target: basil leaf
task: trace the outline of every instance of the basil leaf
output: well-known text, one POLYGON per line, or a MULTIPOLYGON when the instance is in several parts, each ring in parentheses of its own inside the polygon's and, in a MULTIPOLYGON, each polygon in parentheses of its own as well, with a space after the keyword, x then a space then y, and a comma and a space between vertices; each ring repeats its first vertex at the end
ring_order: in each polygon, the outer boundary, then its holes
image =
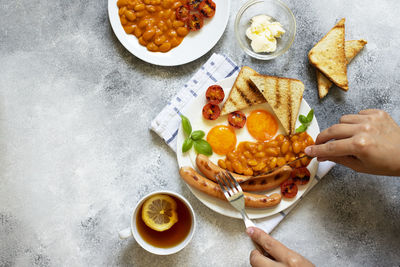
POLYGON ((312 120, 314 115, 314 111, 315 110, 311 109, 308 114, 307 117, 307 122, 311 123, 312 120))
POLYGON ((305 132, 307 129, 308 125, 303 124, 296 129, 296 133, 298 133, 305 132))
POLYGON ((182 152, 184 153, 188 151, 192 148, 193 144, 193 140, 191 138, 187 138, 184 142, 182 146, 182 152))
POLYGON ((302 115, 299 116, 299 121, 303 124, 308 122, 308 120, 306 116, 302 115))
POLYGON ((200 130, 196 130, 198 131, 193 131, 191 135, 191 138, 195 141, 202 139, 205 135, 204 131, 200 130))
POLYGON ((181 114, 182 124, 183 130, 186 136, 189 137, 192 132, 192 128, 190 122, 188 118, 182 115, 181 114))
POLYGON ((195 141, 194 140, 194 145, 195 151, 199 154, 203 154, 207 156, 209 156, 213 154, 212 149, 209 143, 206 141, 202 139, 199 140, 195 141))

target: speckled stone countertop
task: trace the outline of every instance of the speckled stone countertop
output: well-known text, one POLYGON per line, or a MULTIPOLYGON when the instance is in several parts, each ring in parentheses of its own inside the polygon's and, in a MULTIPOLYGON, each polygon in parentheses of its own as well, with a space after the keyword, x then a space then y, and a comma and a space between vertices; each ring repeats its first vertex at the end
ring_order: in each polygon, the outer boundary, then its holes
MULTIPOLYGON (((337 122, 342 114, 353 113, 365 108, 380 108, 388 111, 400 123, 400 26, 400 2, 395 0, 367 1, 285 0, 296 16, 298 29, 295 41, 290 51, 276 60, 265 62, 254 60, 242 53, 234 38, 233 23, 235 15, 243 1, 232 1, 230 21, 224 35, 211 51, 196 61, 180 67, 158 67, 145 63, 129 53, 117 40, 108 21, 106 1, 72 1, 2 0, 0 4, 0 266, 249 266, 248 256, 253 246, 245 234, 242 221, 228 218, 211 211, 198 201, 179 178, 175 155, 158 136, 149 130, 150 122, 168 101, 213 52, 224 53, 239 64, 249 65, 259 72, 301 79, 306 86, 304 97, 314 108, 322 129, 337 122), (182 252, 164 257, 151 255, 138 246, 133 239, 120 241, 116 232, 128 225, 131 211, 137 200, 147 193, 159 189, 168 189, 182 193, 192 204, 197 215, 198 226, 192 242, 182 252), (346 17, 346 39, 367 39, 368 45, 354 60, 349 68, 350 91, 345 93, 336 88, 322 101, 318 100, 314 70, 308 65, 307 52, 341 17, 346 17)), ((286 218, 271 235, 320 266, 399 266, 400 260, 400 179, 391 177, 379 177, 357 173, 337 165, 286 218)))

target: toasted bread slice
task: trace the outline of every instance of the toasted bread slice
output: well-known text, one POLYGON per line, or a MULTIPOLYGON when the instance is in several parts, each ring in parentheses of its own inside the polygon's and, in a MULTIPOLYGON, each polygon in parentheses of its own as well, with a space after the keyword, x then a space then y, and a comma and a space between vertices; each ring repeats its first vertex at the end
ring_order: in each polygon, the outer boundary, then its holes
MULTIPOLYGON (((354 57, 361 51, 367 42, 368 41, 362 40, 351 40, 349 41, 345 41, 345 54, 347 62, 348 65, 354 57)), ((333 83, 327 78, 317 69, 316 72, 318 87, 319 96, 321 99, 325 97, 328 93, 330 88, 331 88, 333 83)))
POLYGON ((253 105, 260 104, 266 102, 266 101, 262 95, 252 82, 249 77, 258 73, 254 70, 249 67, 244 66, 239 73, 229 95, 222 108, 221 115, 225 115, 235 111, 243 109, 253 105))
POLYGON ((295 125, 298 115, 304 90, 304 85, 301 81, 294 79, 263 75, 258 74, 250 77, 250 78, 257 87, 258 89, 263 95, 276 114, 287 134, 291 134, 295 133, 295 125))
POLYGON ((311 64, 313 65, 325 75, 325 76, 339 87, 346 91, 348 90, 347 67, 347 61, 345 55, 345 19, 343 18, 311 49, 308 56, 311 64))

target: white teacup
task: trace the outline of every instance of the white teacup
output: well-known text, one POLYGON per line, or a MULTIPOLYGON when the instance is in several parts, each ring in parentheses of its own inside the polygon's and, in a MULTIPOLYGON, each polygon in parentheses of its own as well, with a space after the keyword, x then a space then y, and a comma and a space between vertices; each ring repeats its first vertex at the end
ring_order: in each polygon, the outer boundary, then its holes
MULTIPOLYGON (((177 193, 169 191, 157 191, 149 194, 143 197, 136 205, 133 212, 131 219, 131 226, 119 232, 119 236, 122 240, 133 236, 139 245, 146 250, 151 253, 159 255, 167 255, 175 253, 183 249, 191 240, 194 234, 196 224, 195 215, 192 207, 188 201, 181 195, 177 193), (139 233, 137 227, 136 222, 137 214, 140 208, 145 201, 150 197, 157 194, 164 194, 173 196, 179 199, 185 204, 189 211, 192 219, 191 226, 188 234, 183 241, 172 247, 164 248, 154 246, 145 241, 139 233)), ((178 221, 179 219, 179 213, 178 215, 178 221)))

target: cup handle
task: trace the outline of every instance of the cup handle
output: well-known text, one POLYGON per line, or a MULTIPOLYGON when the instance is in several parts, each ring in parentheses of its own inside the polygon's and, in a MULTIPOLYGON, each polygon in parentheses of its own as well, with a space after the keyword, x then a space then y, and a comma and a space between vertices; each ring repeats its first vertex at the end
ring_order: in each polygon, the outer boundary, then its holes
POLYGON ((131 228, 125 228, 127 229, 122 229, 124 230, 119 231, 119 235, 120 239, 126 239, 132 236, 132 233, 131 228))

